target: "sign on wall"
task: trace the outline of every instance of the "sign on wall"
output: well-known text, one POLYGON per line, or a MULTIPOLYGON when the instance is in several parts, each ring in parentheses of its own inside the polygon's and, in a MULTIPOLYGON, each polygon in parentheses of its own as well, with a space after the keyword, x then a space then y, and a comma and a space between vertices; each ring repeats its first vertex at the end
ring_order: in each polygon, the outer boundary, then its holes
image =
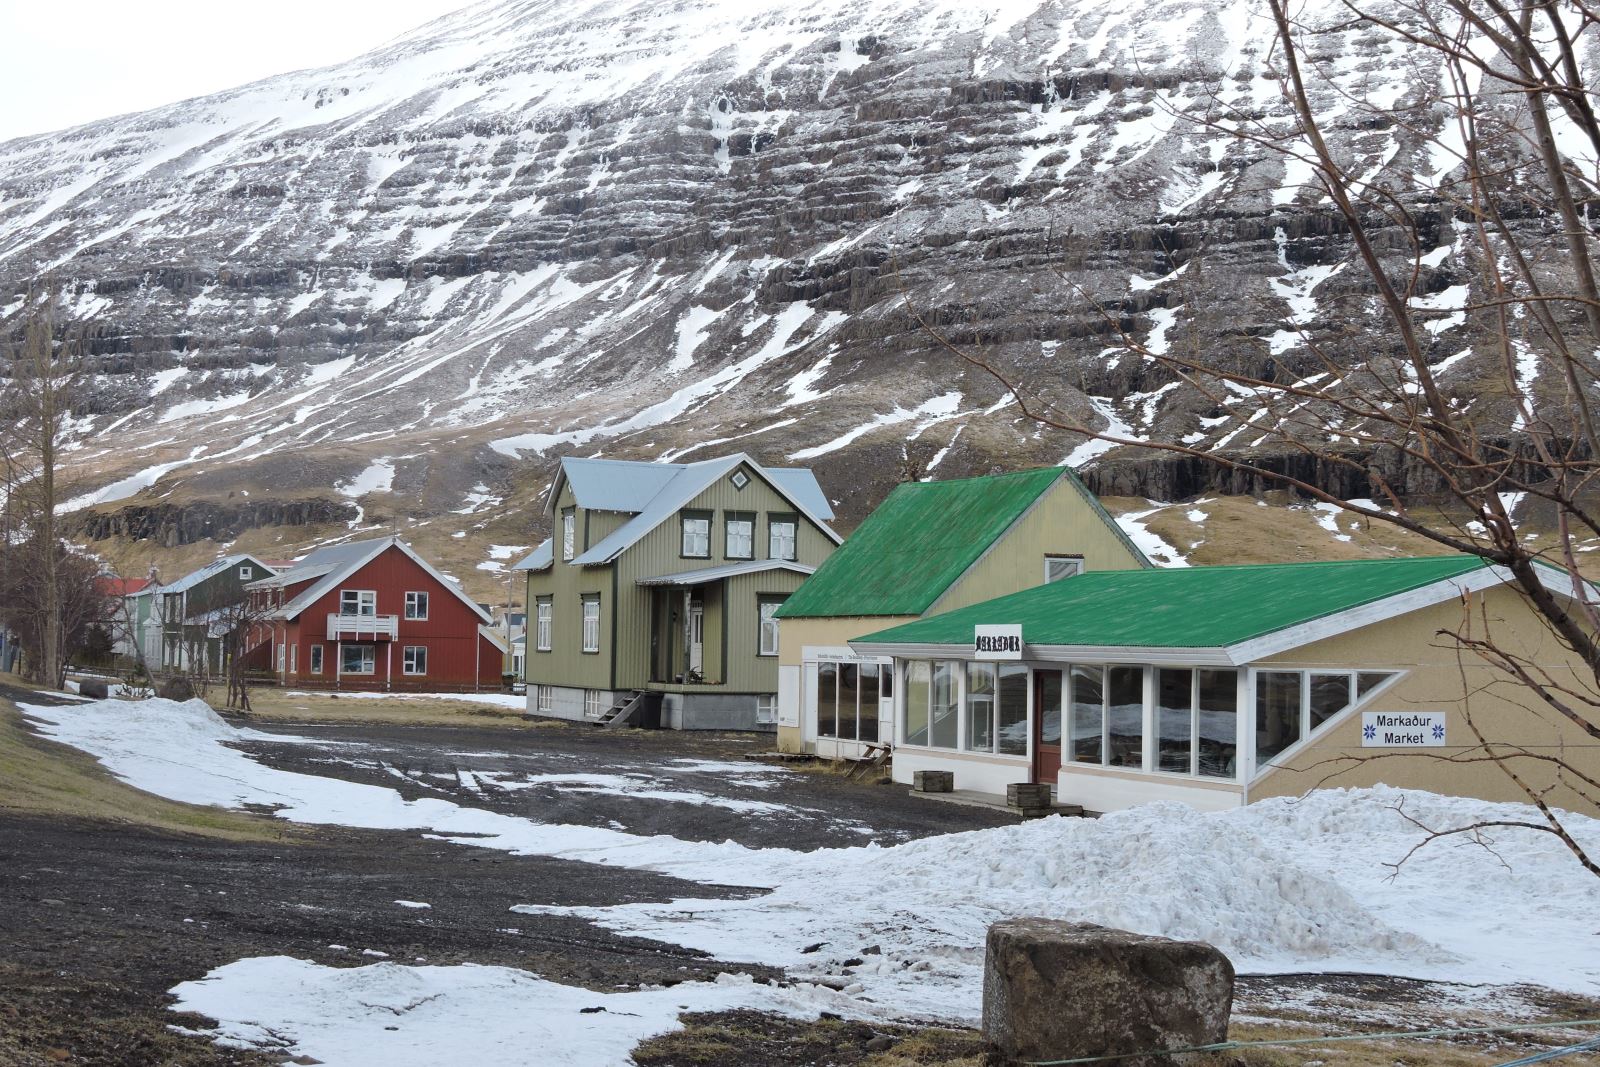
POLYGON ((1394 712, 1370 711, 1362 713, 1362 747, 1395 748, 1443 747, 1446 743, 1446 712, 1394 712))
POLYGON ((975 625, 974 647, 975 658, 979 660, 1020 660, 1022 656, 1022 628, 1020 624, 975 625))

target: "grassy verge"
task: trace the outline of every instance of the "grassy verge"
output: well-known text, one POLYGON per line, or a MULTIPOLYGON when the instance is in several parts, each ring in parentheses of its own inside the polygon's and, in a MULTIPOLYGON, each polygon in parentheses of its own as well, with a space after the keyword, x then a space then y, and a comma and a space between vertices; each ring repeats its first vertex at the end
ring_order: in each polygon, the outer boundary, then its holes
MULTIPOLYGON (((308 723, 373 723, 389 725, 417 725, 512 729, 521 730, 559 727, 566 724, 557 721, 531 719, 520 710, 490 703, 473 701, 468 694, 462 694, 463 699, 394 695, 379 697, 356 697, 325 693, 309 693, 269 688, 251 690, 252 713, 245 717, 265 722, 308 723)), ((222 706, 223 692, 213 690, 209 700, 220 711, 235 714, 222 706)))
POLYGON ((275 841, 295 838, 298 832, 278 820, 215 808, 180 804, 142 792, 114 778, 92 756, 38 736, 24 724, 20 711, 11 701, 0 698, 0 813, 14 812, 95 820, 226 839, 275 841))

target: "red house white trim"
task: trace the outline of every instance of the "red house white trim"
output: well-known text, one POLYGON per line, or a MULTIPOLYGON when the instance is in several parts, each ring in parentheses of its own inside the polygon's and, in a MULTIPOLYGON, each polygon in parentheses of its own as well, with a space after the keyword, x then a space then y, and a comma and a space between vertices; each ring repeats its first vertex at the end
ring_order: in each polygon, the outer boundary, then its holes
POLYGON ((425 690, 499 688, 505 651, 485 611, 402 540, 388 537, 375 540, 340 544, 316 550, 284 572, 248 585, 259 620, 249 641, 251 666, 273 672, 282 684, 336 689, 425 690))

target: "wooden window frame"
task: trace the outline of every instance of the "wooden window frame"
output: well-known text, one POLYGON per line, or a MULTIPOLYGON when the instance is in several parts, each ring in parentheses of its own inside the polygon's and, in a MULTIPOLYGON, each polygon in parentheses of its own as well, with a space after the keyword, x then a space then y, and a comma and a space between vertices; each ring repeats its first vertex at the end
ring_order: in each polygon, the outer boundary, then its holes
POLYGON ((600 594, 583 594, 580 598, 580 652, 585 655, 599 655, 601 650, 602 612, 600 594), (593 647, 589 643, 589 632, 587 611, 590 604, 595 605, 594 630, 595 637, 593 647))
POLYGON ((410 645, 403 646, 402 659, 402 675, 407 676, 420 677, 428 675, 428 645, 410 645), (421 669, 413 669, 420 653, 421 669))
POLYGON ((767 530, 768 536, 767 555, 769 559, 793 562, 797 562, 799 554, 799 532, 800 526, 798 512, 768 512, 767 517, 767 530), (776 526, 789 525, 792 531, 792 549, 790 555, 779 555, 775 553, 773 537, 776 526))
POLYGON ((406 591, 405 596, 405 601, 403 618, 409 621, 429 621, 430 597, 428 591, 406 591), (421 609, 420 613, 415 613, 413 609, 416 604, 420 604, 421 609))
POLYGON ((679 554, 682 559, 711 559, 713 555, 713 546, 712 539, 715 522, 714 512, 708 510, 692 509, 684 509, 679 512, 680 525, 679 554), (705 535, 705 552, 697 554, 688 552, 687 540, 690 521, 698 522, 702 521, 706 524, 705 535))
POLYGON ((554 617, 554 605, 553 596, 537 596, 535 603, 534 650, 539 653, 549 653, 553 651, 554 617))
POLYGON ((755 512, 743 511, 725 511, 723 519, 724 533, 724 558, 730 560, 749 561, 755 559, 755 536, 759 518, 755 512), (737 522, 747 524, 749 528, 748 549, 744 554, 734 554, 731 544, 732 524, 737 522))
POLYGON ((561 559, 569 562, 577 556, 577 533, 576 510, 575 506, 562 509, 560 517, 561 559))

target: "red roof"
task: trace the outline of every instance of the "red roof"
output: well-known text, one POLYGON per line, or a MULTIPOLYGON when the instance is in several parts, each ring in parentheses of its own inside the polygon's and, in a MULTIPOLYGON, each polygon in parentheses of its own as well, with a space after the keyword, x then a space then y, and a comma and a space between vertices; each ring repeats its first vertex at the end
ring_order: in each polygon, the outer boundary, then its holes
POLYGON ((150 585, 150 578, 131 578, 103 577, 98 580, 100 592, 106 597, 125 597, 138 593, 150 585))

